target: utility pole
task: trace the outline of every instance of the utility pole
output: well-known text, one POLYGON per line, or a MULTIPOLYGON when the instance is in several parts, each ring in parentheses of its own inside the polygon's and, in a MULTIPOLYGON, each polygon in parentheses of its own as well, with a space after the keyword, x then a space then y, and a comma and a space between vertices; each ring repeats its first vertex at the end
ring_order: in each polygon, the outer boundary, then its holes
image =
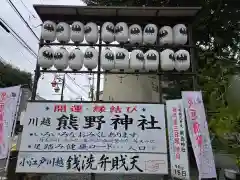
POLYGON ((91 74, 89 78, 88 77, 89 81, 89 89, 90 87, 89 92, 89 99, 90 97, 91 101, 94 101, 94 96, 95 98, 94 93, 94 88, 95 90, 94 85, 94 81, 95 83, 94 78, 94 74, 91 74))
POLYGON ((64 93, 65 83, 65 79, 66 81, 65 76, 66 74, 63 75, 62 83, 61 96, 61 101, 65 100, 64 99, 64 93))
POLYGON ((95 84, 95 81, 94 74, 92 74, 92 84, 91 91, 92 97, 92 101, 94 101, 95 97, 95 92, 94 94, 95 88, 94 89, 95 84))

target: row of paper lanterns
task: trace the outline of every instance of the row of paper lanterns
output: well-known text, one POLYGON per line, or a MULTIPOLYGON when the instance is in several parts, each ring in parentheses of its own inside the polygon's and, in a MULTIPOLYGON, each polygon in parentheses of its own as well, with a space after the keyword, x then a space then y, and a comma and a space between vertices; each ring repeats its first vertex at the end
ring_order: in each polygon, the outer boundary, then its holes
MULTIPOLYGON (((107 43, 111 43, 115 41, 121 43, 125 43, 129 41, 132 44, 155 44, 159 38, 159 45, 170 44, 186 44, 188 39, 187 31, 187 27, 183 24, 178 24, 173 27, 168 26, 164 26, 158 29, 158 27, 154 24, 148 24, 142 29, 140 25, 134 24, 128 27, 127 23, 123 22, 120 22, 115 25, 110 22, 105 22, 102 27, 101 36, 103 42, 107 43)), ((84 41, 84 36, 87 43, 96 44, 99 38, 98 27, 96 23, 90 22, 85 25, 78 21, 74 22, 71 26, 65 22, 61 22, 57 24, 52 21, 45 21, 42 26, 41 35, 42 39, 48 42, 52 42, 56 39, 62 43, 67 43, 71 40, 76 43, 80 43, 84 41)))
MULTIPOLYGON (((170 49, 166 49, 159 53, 155 50, 151 49, 144 53, 140 50, 136 49, 129 53, 127 49, 121 48, 117 48, 113 51, 107 47, 106 49, 102 50, 100 57, 101 59, 101 67, 103 70, 122 69, 127 69, 153 71, 157 70, 160 62, 161 70, 168 71, 176 69, 178 71, 185 71, 189 69, 190 65, 190 55, 188 51, 182 49, 175 52, 170 49)), ((88 69, 91 70, 96 68, 98 64, 98 60, 99 54, 97 50, 93 47, 88 47, 84 53, 78 48, 73 49, 70 53, 63 47, 58 48, 55 52, 50 46, 43 46, 39 51, 38 60, 38 64, 45 70, 50 68, 53 66, 59 70, 64 70, 68 67, 74 71, 78 71, 82 69, 83 65, 88 69)))

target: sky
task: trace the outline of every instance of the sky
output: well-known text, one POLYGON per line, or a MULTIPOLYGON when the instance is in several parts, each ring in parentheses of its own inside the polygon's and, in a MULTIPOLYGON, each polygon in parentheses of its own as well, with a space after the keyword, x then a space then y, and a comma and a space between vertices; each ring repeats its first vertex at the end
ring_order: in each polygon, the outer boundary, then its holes
MULTIPOLYGON (((12 35, 7 33, 0 26, 0 56, 7 62, 12 64, 20 69, 33 73, 36 65, 37 59, 33 56, 18 42, 14 39, 12 35)), ((33 8, 33 4, 44 4, 79 5, 85 5, 79 0, 11 0, 36 34, 40 36, 41 25, 41 21, 36 13, 33 8)), ((25 40, 30 47, 37 53, 38 51, 38 41, 14 10, 8 3, 8 0, 1 0, 0 5, 1 5, 0 18, 4 20, 13 30, 19 34, 21 38, 25 40)), ((75 99, 81 97, 88 99, 89 83, 89 75, 74 75, 70 74, 72 75, 66 76, 66 86, 64 89, 64 99, 66 100, 75 99)), ((37 93, 42 97, 49 100, 60 99, 60 95, 56 94, 51 85, 54 75, 52 74, 44 74, 39 81, 37 93)))

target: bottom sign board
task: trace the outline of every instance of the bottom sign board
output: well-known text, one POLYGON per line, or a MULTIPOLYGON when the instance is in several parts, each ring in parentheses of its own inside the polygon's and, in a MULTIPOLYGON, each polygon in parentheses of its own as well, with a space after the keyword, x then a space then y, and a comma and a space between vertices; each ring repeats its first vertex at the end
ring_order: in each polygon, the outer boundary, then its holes
POLYGON ((168 167, 167 154, 157 154, 135 153, 99 153, 75 152, 37 152, 33 153, 27 152, 19 152, 18 160, 16 170, 16 172, 21 173, 134 173, 157 174, 168 174, 168 167))
MULTIPOLYGON (((115 174, 117 173, 107 174, 101 173, 99 174, 95 174, 95 179, 100 180, 150 180, 148 179, 155 180, 161 180, 161 175, 155 174, 157 175, 149 174, 115 174)), ((41 174, 41 180, 91 180, 91 174, 87 173, 69 174, 64 174, 59 173, 55 174, 41 174)))

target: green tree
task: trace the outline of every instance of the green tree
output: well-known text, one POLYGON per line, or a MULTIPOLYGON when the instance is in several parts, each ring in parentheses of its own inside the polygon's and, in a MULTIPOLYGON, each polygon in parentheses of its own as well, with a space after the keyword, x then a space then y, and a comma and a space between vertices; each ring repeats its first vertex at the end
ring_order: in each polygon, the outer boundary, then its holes
POLYGON ((29 73, 22 71, 17 68, 13 67, 9 64, 7 64, 3 62, 0 61, 0 87, 6 87, 18 85, 24 85, 28 87, 29 88, 31 88, 32 84, 32 75, 29 73))
MULTIPOLYGON (((224 138, 225 133, 232 132, 240 132, 240 113, 235 109, 230 108, 226 99, 226 94, 229 84, 229 79, 234 73, 238 72, 239 50, 240 35, 239 31, 240 25, 239 21, 240 13, 240 1, 232 0, 150 0, 83 0, 87 5, 102 6, 202 6, 203 8, 201 12, 196 19, 193 28, 193 40, 197 43, 196 55, 198 62, 198 71, 199 89, 203 91, 205 105, 208 113, 208 117, 211 134, 215 135, 214 147, 228 150, 230 152, 235 154, 240 157, 240 148, 236 146, 237 141, 224 138)), ((176 97, 180 95, 180 91, 185 89, 189 90, 190 86, 182 86, 182 84, 191 84, 189 83, 179 83, 179 81, 184 81, 180 78, 176 80, 176 77, 169 77, 169 79, 175 79, 178 83, 172 88, 167 90, 170 98, 176 97)), ((190 82, 192 80, 186 80, 190 82)))

